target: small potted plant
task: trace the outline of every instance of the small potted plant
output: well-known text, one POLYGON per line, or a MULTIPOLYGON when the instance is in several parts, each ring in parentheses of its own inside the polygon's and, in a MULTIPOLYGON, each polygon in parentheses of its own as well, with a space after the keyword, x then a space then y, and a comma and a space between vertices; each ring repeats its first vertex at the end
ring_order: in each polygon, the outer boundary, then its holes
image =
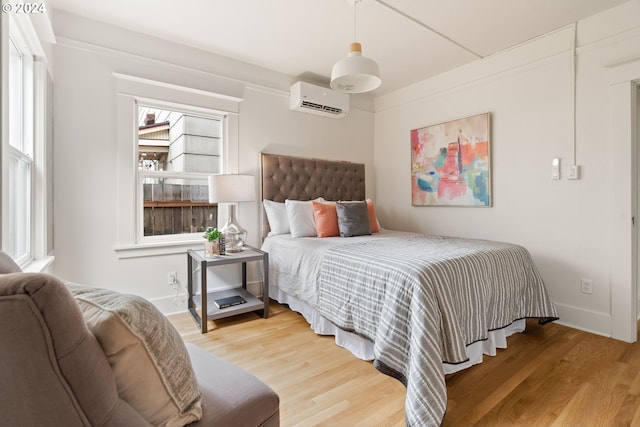
POLYGON ((219 247, 219 239, 221 235, 220 231, 216 228, 212 227, 208 227, 205 231, 204 238, 206 239, 204 253, 205 257, 212 257, 220 254, 219 247))

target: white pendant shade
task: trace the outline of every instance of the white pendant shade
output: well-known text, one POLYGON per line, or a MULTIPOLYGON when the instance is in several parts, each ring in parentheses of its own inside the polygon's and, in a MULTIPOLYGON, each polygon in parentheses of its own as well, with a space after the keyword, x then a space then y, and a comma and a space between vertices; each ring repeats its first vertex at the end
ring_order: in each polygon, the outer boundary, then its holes
POLYGON ((380 86, 381 82, 377 63, 373 60, 362 56, 360 43, 353 42, 351 45, 348 57, 339 61, 333 66, 330 85, 332 89, 349 93, 361 93, 371 91, 380 86))

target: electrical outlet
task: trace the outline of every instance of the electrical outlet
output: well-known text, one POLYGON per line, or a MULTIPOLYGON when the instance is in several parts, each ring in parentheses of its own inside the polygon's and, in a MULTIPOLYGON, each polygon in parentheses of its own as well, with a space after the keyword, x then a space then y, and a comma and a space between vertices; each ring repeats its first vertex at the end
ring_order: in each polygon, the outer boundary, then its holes
POLYGON ((581 281, 581 292, 585 294, 592 294, 593 292, 593 282, 591 279, 587 279, 583 278, 581 281))
POLYGON ((177 284, 177 272, 175 271, 168 273, 168 283, 169 285, 173 285, 177 284))

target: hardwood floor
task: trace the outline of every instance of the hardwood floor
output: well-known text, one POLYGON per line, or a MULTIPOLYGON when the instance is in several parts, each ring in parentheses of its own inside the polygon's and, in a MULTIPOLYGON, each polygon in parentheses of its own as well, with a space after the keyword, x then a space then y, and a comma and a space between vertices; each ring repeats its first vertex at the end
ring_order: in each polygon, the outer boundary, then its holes
MULTIPOLYGON (((509 337, 507 350, 499 350, 495 357, 485 357, 484 363, 447 377, 448 407, 442 426, 566 426, 595 427, 640 425, 640 345, 625 343, 554 324, 539 326, 533 321, 528 321, 526 332, 509 337)), ((398 381, 376 371, 371 363, 357 359, 350 352, 335 345, 333 337, 317 336, 303 317, 272 301, 270 318, 265 320, 251 313, 209 323, 210 332, 202 336, 188 314, 172 315, 170 319, 186 341, 194 343, 251 372, 280 394, 281 426, 404 426, 405 387, 398 381)))

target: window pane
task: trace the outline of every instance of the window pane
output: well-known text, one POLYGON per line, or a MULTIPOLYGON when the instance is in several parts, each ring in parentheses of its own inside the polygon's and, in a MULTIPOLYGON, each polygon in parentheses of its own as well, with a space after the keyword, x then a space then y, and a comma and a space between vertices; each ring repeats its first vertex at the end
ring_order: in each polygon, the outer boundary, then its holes
POLYGON ((138 106, 138 173, 142 180, 142 205, 137 208, 142 209, 143 225, 142 236, 163 236, 196 233, 203 233, 206 227, 217 227, 217 205, 208 203, 208 184, 206 178, 194 178, 192 174, 209 174, 220 173, 222 168, 222 130, 223 118, 215 115, 207 116, 169 109, 163 109, 150 106, 138 106))
POLYGON ((7 251, 11 257, 20 262, 29 258, 30 250, 30 237, 29 233, 30 227, 30 169, 31 165, 29 159, 12 153, 9 159, 9 234, 10 232, 7 251))
POLYGON ((208 184, 205 179, 167 178, 143 177, 144 211, 143 216, 144 236, 173 235, 177 234, 200 233, 210 226, 217 227, 217 205, 208 203, 208 184))
POLYGON ((22 134, 23 130, 23 114, 22 91, 23 87, 22 70, 22 56, 10 39, 9 46, 9 137, 10 145, 20 151, 24 151, 22 134))
POLYGON ((177 172, 189 172, 213 174, 222 172, 222 119, 218 117, 208 117, 182 112, 166 110, 141 105, 138 110, 139 121, 138 126, 139 139, 138 144, 138 161, 140 170, 147 170, 177 172))

